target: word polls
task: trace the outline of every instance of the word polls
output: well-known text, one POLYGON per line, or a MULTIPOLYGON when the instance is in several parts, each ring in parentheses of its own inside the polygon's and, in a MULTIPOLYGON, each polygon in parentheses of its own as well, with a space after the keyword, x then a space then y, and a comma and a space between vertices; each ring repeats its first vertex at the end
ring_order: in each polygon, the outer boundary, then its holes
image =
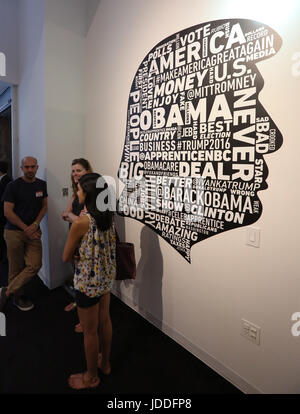
POLYGON ((179 252, 189 262, 191 246, 211 236, 239 227, 251 224, 258 220, 262 213, 262 207, 258 192, 267 189, 268 170, 265 157, 279 149, 282 144, 282 135, 266 110, 259 101, 259 94, 265 82, 255 64, 275 55, 281 46, 282 41, 276 32, 262 23, 243 19, 228 19, 208 22, 191 27, 166 38, 158 44, 147 54, 138 68, 129 93, 125 141, 118 176, 124 185, 124 191, 119 198, 120 214, 133 218, 149 226, 179 252))

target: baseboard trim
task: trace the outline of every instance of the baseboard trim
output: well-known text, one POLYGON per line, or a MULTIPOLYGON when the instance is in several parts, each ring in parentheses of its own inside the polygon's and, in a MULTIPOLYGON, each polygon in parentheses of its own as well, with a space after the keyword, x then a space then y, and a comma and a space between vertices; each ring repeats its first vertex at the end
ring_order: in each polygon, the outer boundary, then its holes
POLYGON ((115 289, 111 292, 122 301, 152 324, 174 340, 184 348, 199 359, 209 367, 227 380, 245 394, 263 394, 263 392, 248 382, 234 371, 221 363, 206 351, 200 348, 174 329, 174 328, 163 322, 159 321, 150 313, 139 307, 139 309, 135 306, 131 299, 122 293, 115 289))

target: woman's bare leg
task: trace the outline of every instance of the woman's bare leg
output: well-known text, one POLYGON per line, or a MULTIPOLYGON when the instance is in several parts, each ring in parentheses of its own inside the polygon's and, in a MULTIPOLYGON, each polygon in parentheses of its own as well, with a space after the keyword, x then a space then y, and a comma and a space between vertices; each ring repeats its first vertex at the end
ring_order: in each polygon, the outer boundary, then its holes
POLYGON ((107 375, 111 373, 110 357, 112 338, 112 327, 109 309, 110 303, 110 293, 107 293, 100 298, 99 305, 99 324, 100 338, 99 340, 100 348, 99 348, 102 355, 98 357, 99 359, 99 367, 103 373, 107 375))
POLYGON ((84 345, 87 368, 87 371, 83 373, 73 375, 69 377, 69 383, 72 388, 78 389, 98 386, 99 382, 98 371, 98 357, 99 343, 98 334, 99 312, 99 304, 97 303, 96 305, 86 308, 82 308, 78 307, 78 314, 81 325, 83 329, 84 339, 84 345))

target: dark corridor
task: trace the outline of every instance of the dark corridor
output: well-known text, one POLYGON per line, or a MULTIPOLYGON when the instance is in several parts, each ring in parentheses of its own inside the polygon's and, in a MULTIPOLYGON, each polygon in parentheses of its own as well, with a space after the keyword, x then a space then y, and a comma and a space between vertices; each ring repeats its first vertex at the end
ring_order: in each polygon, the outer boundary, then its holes
POLYGON ((8 175, 12 176, 12 145, 11 122, 11 105, 4 110, 0 114, 0 160, 8 162, 9 166, 8 175))

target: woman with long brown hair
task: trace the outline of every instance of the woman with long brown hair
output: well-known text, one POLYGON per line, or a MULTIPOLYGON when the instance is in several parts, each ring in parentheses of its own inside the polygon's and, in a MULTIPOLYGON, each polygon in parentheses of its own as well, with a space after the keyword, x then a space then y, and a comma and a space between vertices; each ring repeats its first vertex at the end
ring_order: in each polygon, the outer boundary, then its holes
POLYGON ((112 335, 112 326, 109 312, 110 294, 116 270, 116 260, 115 256, 116 240, 113 218, 115 214, 105 206, 101 208, 97 204, 98 195, 105 189, 96 185, 99 178, 103 179, 98 173, 84 174, 78 181, 78 193, 79 202, 85 205, 86 212, 72 224, 65 247, 63 255, 63 262, 72 261, 75 253, 75 270, 74 277, 75 299, 77 306, 80 323, 83 329, 84 339, 84 347, 87 367, 87 371, 70 376, 68 380, 70 387, 75 389, 94 388, 98 386, 100 381, 98 374, 98 368, 106 375, 111 372, 110 355, 112 335), (100 340, 98 336, 98 327, 100 334, 100 340))
MULTIPOLYGON (((87 159, 81 158, 77 158, 72 161, 72 167, 71 178, 72 188, 73 192, 72 197, 66 209, 62 214, 63 220, 67 221, 71 224, 78 219, 84 210, 84 206, 80 204, 77 194, 78 188, 78 180, 85 174, 93 172, 91 165, 87 159)), ((65 307, 65 311, 70 311, 76 308, 76 302, 72 302, 65 307)), ((75 327, 75 332, 82 333, 82 328, 79 322, 75 327)))

